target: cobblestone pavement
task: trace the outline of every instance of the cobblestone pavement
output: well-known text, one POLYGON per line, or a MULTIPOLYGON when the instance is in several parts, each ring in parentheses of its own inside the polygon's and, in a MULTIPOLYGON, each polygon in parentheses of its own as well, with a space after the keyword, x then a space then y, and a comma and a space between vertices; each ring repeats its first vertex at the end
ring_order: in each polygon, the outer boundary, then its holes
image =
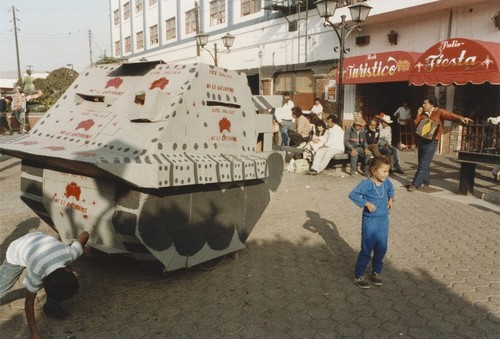
MULTIPOLYGON (((384 285, 363 291, 354 285, 351 278, 360 242, 361 210, 347 199, 347 194, 361 179, 330 169, 317 176, 285 173, 279 190, 238 256, 228 257, 212 271, 194 268, 164 274, 157 263, 148 264, 123 257, 103 255, 83 256, 73 266, 80 274, 80 290, 75 297, 63 304, 73 315, 72 319, 62 322, 47 318, 41 313, 45 295, 41 290, 36 305, 36 317, 44 338, 335 338, 383 338, 394 337, 417 338, 498 338, 500 331, 500 207, 473 196, 457 196, 459 164, 450 157, 436 156, 432 167, 433 193, 407 192, 405 188, 414 173, 416 162, 416 152, 402 152, 407 175, 391 177, 395 186, 396 204, 391 216, 389 248, 383 273, 384 285)), ((19 200, 20 160, 3 156, 0 160, 0 258, 3 262, 8 243, 26 233, 36 230, 56 234, 19 200)), ((0 304, 0 338, 28 338, 21 287, 19 282, 0 304)), ((476 186, 478 194, 498 192, 499 188, 486 168, 480 166, 476 186)))

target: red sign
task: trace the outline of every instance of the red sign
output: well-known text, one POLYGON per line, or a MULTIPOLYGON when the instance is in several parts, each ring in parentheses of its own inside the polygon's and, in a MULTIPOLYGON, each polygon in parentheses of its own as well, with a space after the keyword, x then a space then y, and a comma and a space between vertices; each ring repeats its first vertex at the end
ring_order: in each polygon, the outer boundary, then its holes
POLYGON ((391 52, 386 52, 345 58, 343 68, 343 84, 363 84, 370 83, 391 82, 408 81, 410 71, 414 64, 420 53, 400 51, 395 51, 391 52))
POLYGON ((410 75, 410 83, 414 85, 435 85, 439 84, 446 85, 455 84, 460 85, 468 83, 479 84, 489 82, 492 84, 500 84, 500 74, 499 70, 500 54, 500 43, 488 42, 458 38, 453 38, 436 43, 421 55, 414 66, 410 75))

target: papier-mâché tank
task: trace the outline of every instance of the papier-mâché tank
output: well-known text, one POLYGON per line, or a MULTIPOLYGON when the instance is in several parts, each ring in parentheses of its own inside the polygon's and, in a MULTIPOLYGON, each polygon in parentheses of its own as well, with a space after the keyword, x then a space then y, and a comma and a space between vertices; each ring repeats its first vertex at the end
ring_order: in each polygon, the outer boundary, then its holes
POLYGON ((84 71, 57 102, 34 127, 26 137, 9 144, 0 144, 0 152, 22 159, 21 197, 39 216, 59 233, 63 241, 74 239, 83 229, 91 232, 90 245, 107 253, 126 253, 140 259, 158 259, 167 271, 192 266, 241 249, 280 183, 283 171, 283 155, 272 151, 272 133, 271 114, 257 114, 245 74, 204 64, 178 65, 155 62, 92 66, 84 71))

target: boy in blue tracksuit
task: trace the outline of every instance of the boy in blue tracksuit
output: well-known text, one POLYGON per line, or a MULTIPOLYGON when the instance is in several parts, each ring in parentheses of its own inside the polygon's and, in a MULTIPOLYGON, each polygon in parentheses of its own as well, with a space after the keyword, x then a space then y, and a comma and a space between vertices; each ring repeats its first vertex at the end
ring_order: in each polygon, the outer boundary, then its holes
POLYGON ((394 189, 392 184, 388 177, 391 166, 389 159, 383 156, 377 156, 370 160, 368 171, 370 177, 362 181, 350 192, 349 197, 355 204, 363 208, 362 221, 362 226, 361 249, 358 256, 353 279, 355 284, 361 288, 369 288, 370 284, 364 277, 365 270, 371 259, 372 262, 372 272, 370 276, 371 282, 377 286, 382 286, 382 280, 381 275, 383 264, 383 259, 387 250, 389 218, 389 211, 392 209, 394 201, 394 189))

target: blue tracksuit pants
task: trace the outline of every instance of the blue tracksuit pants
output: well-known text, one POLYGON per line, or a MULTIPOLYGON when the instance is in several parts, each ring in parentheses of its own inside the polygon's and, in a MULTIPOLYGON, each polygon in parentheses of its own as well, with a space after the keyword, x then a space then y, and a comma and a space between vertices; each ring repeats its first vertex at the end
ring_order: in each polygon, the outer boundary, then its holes
POLYGON ((362 223, 361 247, 355 268, 355 276, 363 276, 367 266, 372 259, 372 268, 373 272, 381 274, 383 266, 383 259, 387 251, 388 236, 389 216, 387 215, 372 217, 368 217, 363 214, 362 223))

